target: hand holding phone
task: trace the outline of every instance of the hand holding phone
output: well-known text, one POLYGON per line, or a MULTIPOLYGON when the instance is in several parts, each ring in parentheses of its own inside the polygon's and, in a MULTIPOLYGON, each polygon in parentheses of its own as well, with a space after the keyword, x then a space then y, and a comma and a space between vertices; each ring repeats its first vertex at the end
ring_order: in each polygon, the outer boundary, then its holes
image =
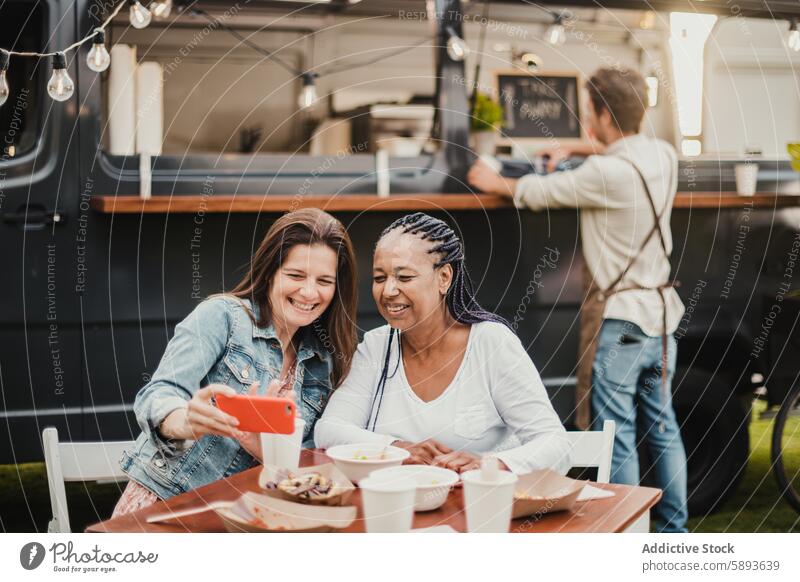
POLYGON ((267 396, 247 395, 242 394, 231 396, 219 393, 216 397, 217 408, 233 416, 240 420, 237 428, 241 431, 263 433, 290 434, 294 432, 296 409, 293 399, 267 396))

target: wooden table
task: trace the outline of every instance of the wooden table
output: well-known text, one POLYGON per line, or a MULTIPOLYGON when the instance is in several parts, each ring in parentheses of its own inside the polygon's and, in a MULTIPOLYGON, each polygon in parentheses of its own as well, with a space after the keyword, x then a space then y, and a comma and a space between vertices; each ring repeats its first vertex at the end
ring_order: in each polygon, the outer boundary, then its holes
MULTIPOLYGON (((660 489, 610 484, 592 484, 615 493, 613 497, 580 502, 569 512, 558 512, 535 519, 527 518, 512 521, 510 532, 514 533, 537 532, 606 532, 645 531, 649 522, 649 510, 662 498, 660 489)), ((85 532, 226 532, 220 519, 211 511, 166 523, 150 524, 146 522, 147 515, 196 507, 210 501, 233 500, 248 491, 259 491, 258 482, 260 466, 218 481, 131 514, 89 526, 85 532)), ((467 531, 461 488, 454 488, 442 508, 435 511, 415 514, 413 528, 448 525, 459 532, 467 531)), ((301 459, 301 466, 328 463, 328 458, 320 450, 304 450, 301 459)), ((343 532, 365 532, 361 511, 360 490, 356 490, 350 502, 359 507, 358 519, 343 532)))

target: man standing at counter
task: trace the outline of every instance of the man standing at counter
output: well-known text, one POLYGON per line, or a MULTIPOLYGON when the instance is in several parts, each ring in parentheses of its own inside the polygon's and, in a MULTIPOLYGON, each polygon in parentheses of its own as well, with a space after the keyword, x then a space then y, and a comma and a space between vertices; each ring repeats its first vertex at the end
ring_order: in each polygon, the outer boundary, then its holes
MULTIPOLYGON (((677 157, 673 146, 638 132, 646 110, 647 92, 644 80, 636 71, 601 68, 589 78, 589 131, 604 150, 603 155, 591 155, 576 169, 542 176, 531 174, 517 180, 502 177, 480 160, 469 170, 468 183, 484 192, 511 197, 517 207, 538 210, 570 207, 579 208, 586 294, 581 310, 580 348, 576 395, 576 426, 599 430, 606 419, 616 422, 611 482, 638 485, 637 422, 654 463, 655 481, 664 494, 656 510, 656 527, 659 532, 686 532, 686 456, 671 401, 671 383, 675 372, 677 349, 674 334, 685 309, 670 280, 671 208, 677 188, 677 157)), ((593 148, 572 148, 567 154, 592 153, 593 148)), ((550 151, 551 161, 566 154, 550 151)))

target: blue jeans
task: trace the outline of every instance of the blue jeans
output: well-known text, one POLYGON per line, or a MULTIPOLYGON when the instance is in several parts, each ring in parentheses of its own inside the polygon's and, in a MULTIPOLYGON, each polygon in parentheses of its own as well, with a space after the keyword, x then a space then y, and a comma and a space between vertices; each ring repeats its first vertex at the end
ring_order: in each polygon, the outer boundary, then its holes
POLYGON ((653 462, 655 482, 664 493, 655 509, 657 532, 686 532, 687 506, 687 484, 686 457, 679 429, 672 406, 671 385, 675 370, 677 350, 676 341, 671 334, 668 338, 668 383, 665 399, 661 379, 662 338, 648 336, 635 323, 607 318, 603 323, 593 367, 592 398, 593 428, 600 431, 605 420, 615 420, 616 430, 610 482, 634 485, 639 483, 639 466, 637 448, 637 422, 653 462))

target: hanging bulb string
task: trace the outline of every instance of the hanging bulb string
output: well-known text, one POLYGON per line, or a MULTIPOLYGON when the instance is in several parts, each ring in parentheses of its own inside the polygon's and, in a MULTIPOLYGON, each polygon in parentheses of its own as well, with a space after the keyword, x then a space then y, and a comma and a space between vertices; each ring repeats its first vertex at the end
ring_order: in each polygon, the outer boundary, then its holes
POLYGON ((269 59, 277 63, 293 75, 298 76, 304 72, 296 69, 281 59, 276 55, 276 51, 270 51, 256 44, 234 29, 229 27, 214 17, 204 10, 197 8, 191 8, 190 12, 196 15, 203 17, 214 25, 221 28, 239 40, 244 44, 269 59))
MULTIPOLYGON (((240 33, 214 17, 204 10, 194 7, 196 0, 188 5, 185 10, 195 15, 203 17, 211 23, 227 32, 252 49, 278 64, 295 76, 302 76, 306 71, 296 69, 276 55, 276 51, 270 51, 256 44, 240 33)), ((93 40, 101 30, 105 31, 111 22, 128 3, 128 0, 121 0, 100 26, 93 28, 91 32, 80 40, 63 49, 45 53, 16 51, 0 47, 0 51, 10 56, 41 58, 52 57, 59 53, 67 53, 93 40)), ((317 76, 325 76, 350 71, 357 68, 373 65, 422 46, 429 42, 436 42, 432 37, 425 37, 409 45, 375 58, 356 63, 335 66, 317 72, 317 76)), ((552 10, 546 7, 533 3, 532 5, 551 15, 555 19, 559 17, 563 18, 563 13, 552 10)))
MULTIPOLYGON (((196 15, 203 17, 211 23, 226 31, 244 44, 267 58, 276 62, 293 75, 302 76, 306 71, 297 70, 277 56, 274 51, 270 51, 261 47, 230 27, 220 21, 204 10, 189 6, 188 11, 196 15)), ((122 0, 100 26, 94 28, 87 36, 63 49, 45 53, 17 51, 6 49, 0 47, 0 51, 10 56, 40 58, 53 57, 59 53, 67 53, 93 40, 101 29, 104 33, 110 23, 127 4, 127 0, 122 0)), ((432 41, 432 37, 425 37, 410 45, 378 57, 353 64, 347 64, 320 71, 316 76, 329 75, 339 73, 374 64, 412 50, 432 41)))
POLYGON ((425 37, 410 45, 402 47, 392 52, 375 58, 370 60, 366 60, 362 62, 351 64, 347 64, 337 67, 333 67, 329 69, 322 69, 320 74, 325 76, 347 71, 362 67, 371 65, 420 47, 430 42, 436 42, 432 37, 425 37))
MULTIPOLYGON (((238 39, 244 44, 267 58, 276 62, 293 75, 300 76, 310 71, 297 70, 277 56, 275 51, 270 51, 253 42, 239 32, 218 20, 202 9, 192 8, 191 12, 205 18, 211 23, 219 27, 238 39)), ((413 49, 418 48, 431 41, 433 37, 426 37, 408 46, 402 47, 390 53, 358 63, 347 64, 315 72, 317 77, 330 75, 355 69, 361 67, 368 66, 404 53, 413 49)))
POLYGON ((1 51, 9 55, 21 57, 30 57, 39 58, 52 57, 59 53, 64 53, 78 48, 84 44, 94 39, 99 29, 105 30, 113 18, 117 16, 118 14, 127 3, 127 0, 122 0, 101 25, 92 29, 91 33, 82 39, 63 49, 56 51, 46 53, 26 52, 16 51, 0 48, 1 51))

